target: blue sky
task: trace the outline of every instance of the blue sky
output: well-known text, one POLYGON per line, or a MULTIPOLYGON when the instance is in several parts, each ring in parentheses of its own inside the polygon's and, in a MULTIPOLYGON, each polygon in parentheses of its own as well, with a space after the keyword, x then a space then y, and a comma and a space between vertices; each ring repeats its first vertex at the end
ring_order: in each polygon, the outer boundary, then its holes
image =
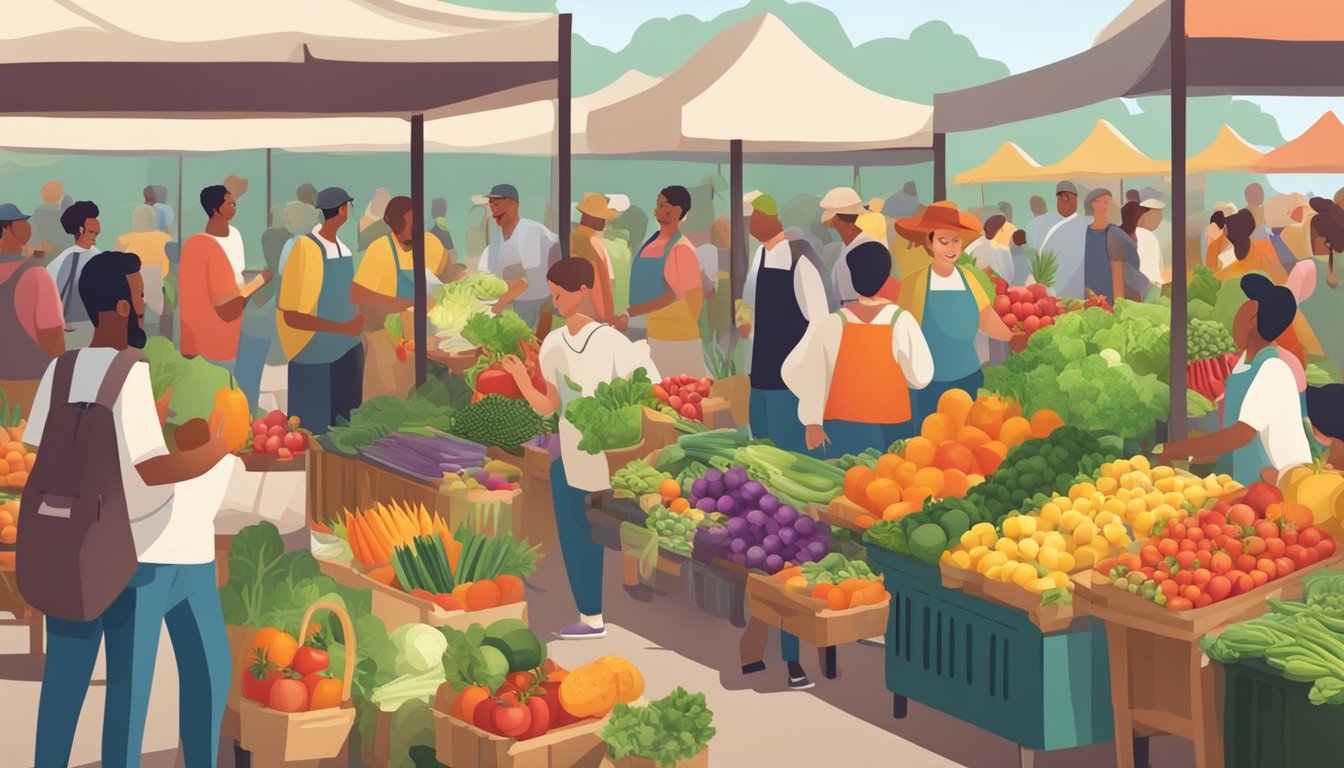
MULTIPOLYGON (((907 37, 912 29, 930 20, 943 20, 973 41, 981 55, 1005 62, 1014 73, 1031 69, 1086 49, 1103 27, 1129 5, 1129 0, 821 0, 817 3, 833 10, 856 45, 878 37, 907 37)), ((646 0, 557 0, 561 11, 574 13, 575 30, 588 41, 617 51, 626 45, 639 25, 652 18, 687 13, 706 20, 742 5, 744 0, 681 0, 675 3, 657 3, 646 0)), ((1307 128, 1328 108, 1344 115, 1344 99, 1300 98, 1251 98, 1277 118, 1285 138, 1293 138, 1307 128)))

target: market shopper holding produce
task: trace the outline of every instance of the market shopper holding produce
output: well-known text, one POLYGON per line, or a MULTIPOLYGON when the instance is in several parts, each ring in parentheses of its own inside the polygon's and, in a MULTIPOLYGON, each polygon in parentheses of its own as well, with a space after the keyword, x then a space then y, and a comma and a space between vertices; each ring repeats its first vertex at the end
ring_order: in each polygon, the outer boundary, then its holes
POLYGON ((570 586, 579 614, 579 622, 555 633, 561 639, 594 639, 606 636, 602 614, 603 547, 594 541, 586 512, 586 495, 609 488, 611 472, 604 453, 587 453, 579 448, 581 434, 565 416, 567 406, 582 396, 592 395, 599 384, 628 376, 642 367, 654 381, 660 377, 644 342, 632 342, 614 328, 596 320, 592 293, 597 279, 591 263, 581 258, 567 258, 556 263, 547 273, 547 282, 556 311, 566 319, 565 326, 546 336, 539 355, 540 368, 546 384, 544 393, 534 385, 524 362, 514 355, 505 356, 502 364, 531 406, 544 416, 560 412, 560 457, 551 466, 550 477, 558 534, 570 586))
POLYGON ((318 193, 317 203, 325 220, 315 230, 296 240, 284 266, 277 305, 278 336, 289 363, 289 389, 293 394, 291 411, 313 435, 324 435, 331 425, 362 403, 364 356, 360 337, 366 322, 349 300, 354 278, 354 260, 351 250, 338 239, 338 232, 348 219, 353 200, 342 188, 330 187, 318 193))
POLYGON ((508 283, 508 291, 493 305, 492 312, 498 314, 507 308, 512 308, 532 327, 536 328, 547 300, 544 276, 557 237, 540 223, 521 217, 519 211, 519 194, 517 188, 509 184, 496 184, 485 197, 498 237, 492 237, 480 260, 479 270, 500 276, 508 283))
POLYGON ((813 323, 800 343, 782 364, 782 378, 799 400, 798 418, 806 427, 805 437, 807 450, 816 450, 827 444, 826 456, 857 455, 871 448, 884 452, 894 441, 914 435, 910 389, 923 389, 935 377, 935 360, 915 318, 903 308, 877 295, 890 276, 891 253, 881 243, 864 243, 846 256, 848 270, 859 300, 813 323))
MULTIPOLYGON (((415 385, 415 366, 410 359, 398 357, 398 345, 402 340, 393 338, 384 326, 387 316, 407 310, 414 305, 415 285, 412 246, 414 226, 414 200, 405 196, 396 196, 387 201, 383 220, 391 233, 370 243, 356 273, 350 289, 350 300, 365 317, 364 344, 363 401, 387 394, 404 399, 415 385)), ((426 232, 424 265, 429 274, 442 277, 449 265, 446 252, 437 238, 426 232)))
POLYGON ((898 233, 911 242, 922 244, 931 257, 931 266, 903 279, 899 305, 918 322, 933 357, 933 378, 915 397, 913 416, 916 426, 936 410, 939 397, 949 389, 962 389, 974 397, 985 382, 974 340, 981 331, 991 339, 1022 344, 1026 336, 1012 332, 993 309, 990 298, 970 267, 957 265, 965 241, 978 235, 977 227, 949 201, 931 204, 920 216, 898 220, 895 225, 898 233))
POLYGON ((1156 446, 1154 452, 1162 462, 1219 457, 1220 468, 1245 486, 1257 482, 1267 468, 1280 475, 1297 466, 1311 463, 1310 449, 1302 419, 1302 401, 1292 369, 1281 357, 1277 342, 1291 324, 1298 311, 1291 289, 1275 285, 1261 273, 1241 277, 1241 286, 1247 297, 1234 320, 1233 334, 1242 355, 1226 382, 1226 392, 1222 410, 1222 428, 1209 434, 1156 446))

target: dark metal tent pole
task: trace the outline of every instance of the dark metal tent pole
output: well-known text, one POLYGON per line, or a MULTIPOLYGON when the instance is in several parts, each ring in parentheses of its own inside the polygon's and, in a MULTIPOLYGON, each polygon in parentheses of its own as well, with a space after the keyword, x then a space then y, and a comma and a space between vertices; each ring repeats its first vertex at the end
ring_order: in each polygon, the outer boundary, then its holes
POLYGON ((178 245, 180 258, 182 243, 183 193, 184 174, 183 171, 183 156, 178 154, 178 171, 176 196, 176 238, 178 245))
POLYGON ((1185 439, 1187 432, 1187 252, 1184 234, 1187 214, 1187 108, 1188 74, 1186 63, 1187 45, 1185 18, 1186 0, 1171 0, 1170 60, 1171 64, 1171 159, 1172 189, 1171 222, 1173 234, 1171 304, 1170 359, 1170 414, 1168 426, 1168 440, 1185 439))
POLYGON ((266 228, 269 229, 275 225, 272 214, 272 149, 268 147, 265 151, 265 198, 266 228))
POLYGON ((933 172, 933 201, 947 200, 946 140, 946 133, 938 132, 933 134, 934 167, 933 172))
POLYGON ((425 269, 424 184, 424 115, 419 113, 411 116, 410 161, 411 197, 413 201, 412 249, 414 282, 414 330, 416 383, 419 387, 425 383, 427 374, 427 283, 425 269))
POLYGON ((570 247, 571 203, 572 118, 572 14, 561 14, 559 18, 559 49, 557 73, 557 145, 559 173, 556 181, 557 231, 562 257, 568 257, 570 247))
MULTIPOLYGON (((729 328, 735 327, 735 309, 737 300, 742 297, 746 273, 746 256, 747 250, 743 203, 743 145, 741 140, 731 140, 730 145, 730 172, 729 179, 731 248, 730 253, 730 277, 729 328)), ((737 342, 736 334, 730 333, 729 337, 733 339, 733 347, 737 342)))

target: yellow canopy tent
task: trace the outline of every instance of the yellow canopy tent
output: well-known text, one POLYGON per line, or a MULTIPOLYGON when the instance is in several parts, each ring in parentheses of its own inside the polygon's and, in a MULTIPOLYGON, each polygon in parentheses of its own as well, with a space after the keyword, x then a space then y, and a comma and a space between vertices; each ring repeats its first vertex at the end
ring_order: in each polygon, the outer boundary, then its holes
POLYGON ((1042 174, 1042 166, 1032 158, 1019 146, 1012 142, 1005 142, 982 164, 955 177, 953 182, 958 185, 980 184, 982 199, 982 206, 985 205, 984 184, 989 183, 1029 181, 1045 178, 1042 174))
POLYGON ((1320 119, 1297 138, 1264 155, 1254 170, 1265 173, 1344 173, 1344 125, 1333 111, 1328 111, 1320 119))
POLYGON ((1265 153, 1255 148, 1228 125, 1224 124, 1215 138, 1206 148, 1188 160, 1187 169, 1189 173, 1230 172, 1253 172, 1265 153))
POLYGON ((1170 162, 1152 159, 1139 150, 1107 120, 1099 120, 1091 133, 1068 155, 1058 162, 1042 169, 1042 176, 1052 178, 1094 178, 1117 179, 1164 176, 1170 174, 1170 162))

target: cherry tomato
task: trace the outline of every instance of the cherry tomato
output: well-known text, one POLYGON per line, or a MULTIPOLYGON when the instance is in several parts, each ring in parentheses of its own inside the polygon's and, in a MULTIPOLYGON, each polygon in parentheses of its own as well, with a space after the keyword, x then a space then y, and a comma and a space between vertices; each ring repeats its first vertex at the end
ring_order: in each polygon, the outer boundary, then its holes
POLYGON ((1323 558, 1332 556, 1336 550, 1336 541, 1331 537, 1325 535, 1316 546, 1317 550, 1323 558))
POLYGON ((1285 556, 1293 561, 1297 569, 1305 568, 1311 562, 1308 557, 1306 547, 1299 544, 1293 544, 1288 546, 1285 552, 1285 556))
POLYGON ((1267 520, 1259 520, 1254 524, 1255 534, 1267 540, 1279 537, 1279 528, 1274 522, 1267 520))
POLYGON ((530 714, 530 720, 529 727, 517 738, 521 741, 531 739, 547 733, 551 727, 552 721, 549 704, 543 696, 533 696, 528 698, 522 706, 526 707, 530 714))
POLYGON ((1297 565, 1291 558, 1284 556, 1275 559, 1274 562, 1276 569, 1276 578, 1280 578, 1290 574, 1297 570, 1297 565))
POLYGON ((1143 547, 1140 553, 1140 558, 1144 565, 1149 566, 1154 566, 1161 561, 1163 557, 1157 547, 1152 545, 1148 545, 1143 547))
POLYGON ((1254 583, 1254 588, 1258 588, 1266 585, 1271 578, 1267 572, 1258 568, 1256 570, 1251 572, 1250 575, 1254 583))
POLYGON ((1231 571, 1234 565, 1232 557, 1228 554, 1224 552, 1219 552, 1212 555, 1210 561, 1209 568, 1216 573, 1221 574, 1225 574, 1231 571))
POLYGON ((308 707, 308 692, 301 680, 285 677, 276 680, 270 691, 268 702, 269 708, 282 712, 291 713, 305 711, 308 707))
POLYGON ((1179 585, 1176 581, 1170 580, 1166 580, 1161 583, 1159 588, 1161 592, 1169 598, 1176 596, 1179 591, 1179 585))
POLYGON ((1243 541, 1246 553, 1257 558, 1265 552, 1267 545, 1265 539, 1257 535, 1246 537, 1243 541))
POLYGON ((1184 587, 1193 584, 1193 573, 1189 570, 1184 569, 1177 572, 1174 577, 1174 580, 1179 586, 1184 587))
POLYGON ((1207 568, 1202 567, 1195 570, 1193 574, 1194 579, 1193 581, 1194 585, 1202 587, 1209 583, 1213 577, 1213 573, 1207 568))
POLYGON ((1209 596, 1213 602, 1220 601, 1227 598, 1231 594, 1232 588, 1232 583, 1225 574, 1212 577, 1206 586, 1205 590, 1205 594, 1209 596))
POLYGON ((1313 526, 1303 529, 1299 534, 1298 543, 1307 548, 1313 548, 1317 546, 1322 539, 1322 533, 1320 529, 1313 526))
POLYGON ((511 703, 501 699, 491 713, 492 723, 497 734, 511 738, 520 736, 528 730, 531 725, 532 715, 530 710, 527 706, 515 702, 511 703))
POLYGON ((1211 605, 1214 601, 1210 595, 1206 593, 1202 593, 1194 603, 1194 608, 1203 608, 1211 605))
POLYGON ((1281 535, 1282 540, 1288 545, 1298 544, 1300 533, 1297 529, 1291 527, 1287 527, 1282 530, 1281 535))
POLYGON ((1198 542, 1204 539, 1206 535, 1204 529, 1196 526, 1191 526, 1186 532, 1185 539, 1198 542))
POLYGON ((1203 592, 1199 586, 1192 584, 1182 588, 1181 595, 1192 602, 1196 601, 1203 592))
POLYGON ((1167 526, 1166 531, 1166 536, 1179 542, 1180 541, 1186 538, 1186 526, 1182 523, 1178 522, 1167 526))
POLYGON ((1194 607, 1193 602, 1184 597, 1179 596, 1169 598, 1166 605, 1168 610, 1175 611, 1189 610, 1194 607))
POLYGON ((1277 568, 1275 561, 1268 558, 1260 558, 1257 562, 1257 571, 1264 573, 1270 579, 1276 578, 1277 568))
POLYGON ((1163 538, 1157 542, 1157 549, 1163 558, 1175 556, 1180 551, 1179 543, 1173 539, 1163 538))
POLYGON ((1265 556, 1272 559, 1277 559, 1284 556, 1287 546, 1287 542, 1281 538, 1276 538, 1272 539, 1266 539, 1266 547, 1265 556))

